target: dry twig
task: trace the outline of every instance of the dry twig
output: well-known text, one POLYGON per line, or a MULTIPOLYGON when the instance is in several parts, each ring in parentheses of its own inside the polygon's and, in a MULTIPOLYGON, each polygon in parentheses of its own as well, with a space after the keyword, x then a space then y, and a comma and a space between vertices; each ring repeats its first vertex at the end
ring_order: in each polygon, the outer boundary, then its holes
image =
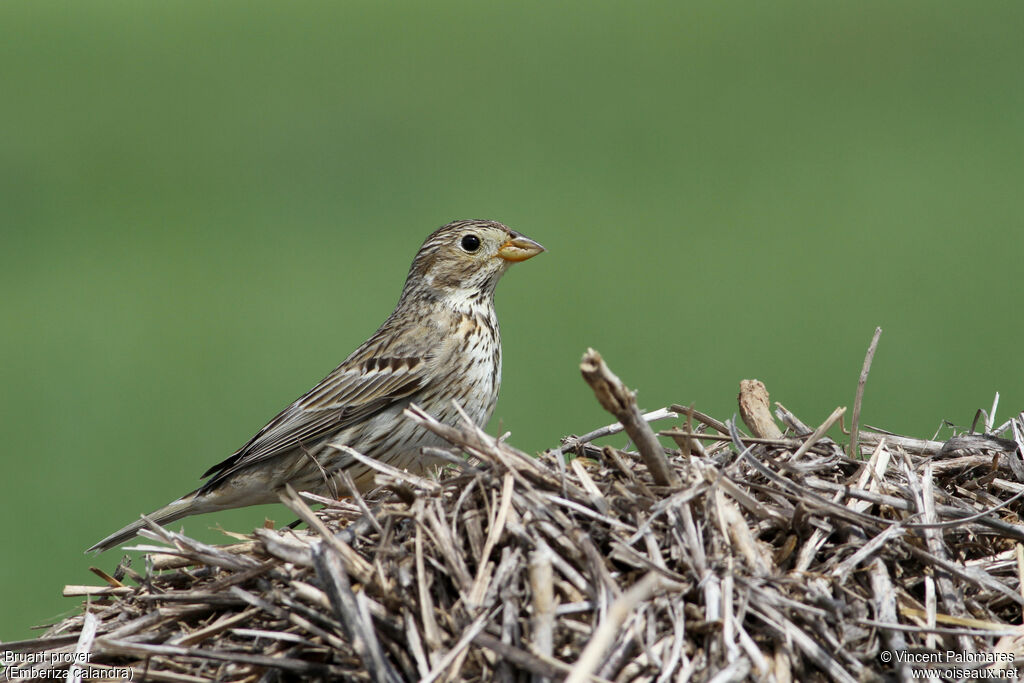
POLYGON ((1024 434, 1019 415, 993 434, 959 434, 943 443, 861 431, 860 448, 871 445, 869 461, 850 460, 824 433, 842 412, 837 410, 816 431, 780 405, 776 413, 790 434, 749 439, 730 424, 679 406, 654 413, 684 415, 717 433, 673 429, 686 452, 663 449, 628 392, 593 352, 585 360, 585 375, 624 426, 640 452, 587 446, 579 439, 532 458, 467 421, 445 425, 412 405, 406 416, 446 440, 474 463, 454 458, 436 480, 378 467, 382 489, 353 503, 285 493, 282 500, 309 525, 309 530, 259 529, 241 543, 214 547, 155 526, 146 532, 145 552, 160 553, 143 574, 126 567, 99 573, 103 586, 67 586, 64 594, 87 599, 85 611, 67 618, 38 639, 1 644, 0 648, 39 656, 8 671, 10 677, 74 675, 60 655, 80 651, 96 671, 130 671, 135 681, 408 680, 596 681, 857 680, 864 668, 897 678, 908 674, 898 661, 883 667, 880 651, 1019 653, 1024 564, 1021 492, 1014 459, 1024 434), (595 455, 562 464, 563 449, 595 455), (405 497, 387 494, 388 487, 402 487, 405 497), (327 503, 315 513, 305 500, 327 503), (717 444, 705 451, 696 445, 702 439, 717 444))

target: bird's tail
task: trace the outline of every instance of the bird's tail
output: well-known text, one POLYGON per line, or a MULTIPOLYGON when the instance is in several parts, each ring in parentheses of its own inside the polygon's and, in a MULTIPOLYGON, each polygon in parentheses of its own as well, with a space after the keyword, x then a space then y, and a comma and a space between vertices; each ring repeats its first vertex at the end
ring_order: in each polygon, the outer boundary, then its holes
MULTIPOLYGON (((212 507, 206 497, 197 490, 182 497, 151 513, 148 518, 161 526, 191 515, 210 511, 212 507)), ((100 552, 110 549, 131 539, 137 535, 140 530, 148 525, 146 520, 140 518, 90 547, 86 552, 100 552)))

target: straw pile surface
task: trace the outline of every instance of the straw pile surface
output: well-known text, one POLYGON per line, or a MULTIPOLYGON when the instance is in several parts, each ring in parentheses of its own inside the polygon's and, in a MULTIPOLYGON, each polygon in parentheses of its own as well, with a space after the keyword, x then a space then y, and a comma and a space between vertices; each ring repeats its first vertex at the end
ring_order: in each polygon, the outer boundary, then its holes
POLYGON ((762 384, 744 383, 739 406, 747 431, 680 406, 641 416, 633 398, 594 352, 582 364, 585 379, 620 422, 582 437, 571 437, 536 459, 468 424, 445 426, 413 407, 408 416, 454 445, 449 465, 436 480, 380 467, 381 495, 335 502, 289 491, 285 501, 309 529, 259 529, 235 545, 211 547, 155 526, 146 535, 167 545, 150 546, 144 573, 121 564, 105 586, 68 586, 65 594, 87 597, 85 611, 51 628, 41 639, 0 645, 23 653, 23 663, 7 675, 53 675, 83 665, 87 674, 155 681, 406 680, 508 681, 907 680, 919 661, 951 665, 946 651, 960 655, 959 671, 1012 673, 1020 655, 1024 526, 1018 520, 1024 486, 1023 415, 979 433, 963 433, 943 442, 914 440, 860 429, 853 423, 851 457, 823 433, 843 415, 840 408, 816 431, 779 405, 773 421, 762 384), (592 440, 625 430, 637 450, 594 446, 592 440), (676 418, 659 441, 648 422, 676 418), (307 503, 326 503, 313 513, 307 503))

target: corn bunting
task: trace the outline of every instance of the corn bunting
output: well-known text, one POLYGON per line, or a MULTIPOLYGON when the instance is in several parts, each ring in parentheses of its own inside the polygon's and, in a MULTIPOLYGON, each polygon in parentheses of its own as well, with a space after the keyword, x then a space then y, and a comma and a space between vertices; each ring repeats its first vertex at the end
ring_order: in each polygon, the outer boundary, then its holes
MULTIPOLYGON (((401 416, 404 409, 413 401, 442 421, 454 422, 457 416, 451 400, 455 399, 477 424, 484 425, 494 409, 501 379, 501 347, 493 296, 498 280, 511 264, 531 258, 544 250, 541 245, 494 221, 462 220, 443 226, 428 237, 414 259, 397 306, 380 328, 322 381, 276 416, 237 452, 211 468, 202 476, 210 478, 200 487, 148 516, 162 525, 190 515, 276 501, 285 484, 324 495, 346 490, 335 478, 338 472, 347 470, 361 492, 373 487, 374 471, 334 446, 345 445, 363 454, 420 474, 437 463, 422 454, 422 446, 442 446, 442 441, 401 416)), ((89 551, 104 551, 134 537, 145 524, 141 518, 94 545, 89 551)))

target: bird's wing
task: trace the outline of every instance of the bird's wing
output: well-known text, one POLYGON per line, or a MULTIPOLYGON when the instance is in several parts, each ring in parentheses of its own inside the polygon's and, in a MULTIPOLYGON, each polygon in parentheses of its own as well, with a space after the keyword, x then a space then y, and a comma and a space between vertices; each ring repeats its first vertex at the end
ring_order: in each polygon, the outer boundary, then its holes
POLYGON ((426 360, 421 358, 387 357, 373 357, 358 363, 345 362, 303 396, 275 417, 238 451, 201 475, 212 478, 204 484, 201 490, 211 490, 235 473, 254 464, 300 447, 366 419, 396 403, 413 396, 425 383, 426 360))

